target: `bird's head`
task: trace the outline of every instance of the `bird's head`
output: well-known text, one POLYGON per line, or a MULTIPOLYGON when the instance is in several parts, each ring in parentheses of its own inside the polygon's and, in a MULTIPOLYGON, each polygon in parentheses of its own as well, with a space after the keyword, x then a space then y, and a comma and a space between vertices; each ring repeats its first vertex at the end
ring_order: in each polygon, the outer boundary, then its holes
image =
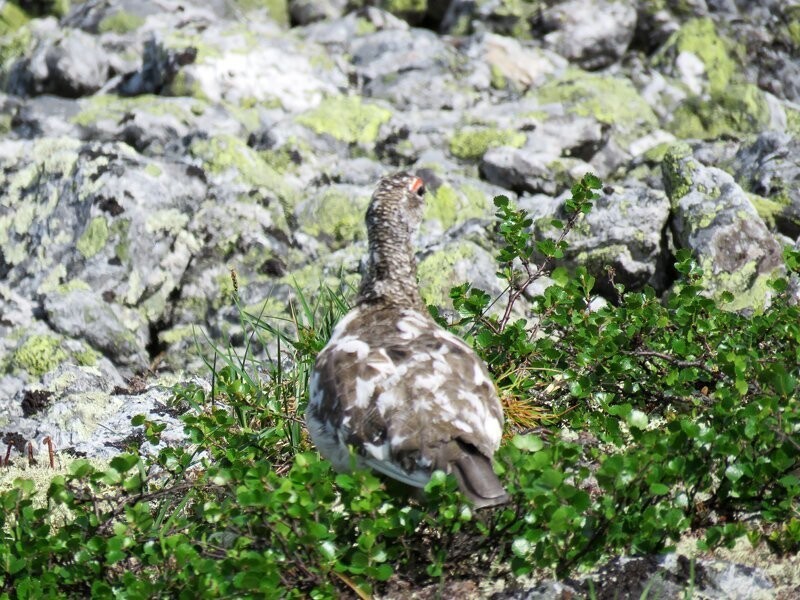
POLYGON ((402 238, 409 239, 417 229, 421 221, 424 204, 425 186, 422 178, 407 172, 399 172, 386 176, 380 180, 372 197, 366 216, 367 229, 371 232, 384 231, 392 231, 394 235, 402 238))

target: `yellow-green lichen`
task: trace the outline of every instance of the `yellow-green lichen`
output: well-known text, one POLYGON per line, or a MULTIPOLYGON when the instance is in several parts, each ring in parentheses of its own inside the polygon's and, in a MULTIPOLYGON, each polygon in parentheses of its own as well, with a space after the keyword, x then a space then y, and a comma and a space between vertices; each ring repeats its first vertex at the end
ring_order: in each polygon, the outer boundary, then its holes
POLYGON ((466 128, 457 131, 450 139, 449 148, 453 156, 464 159, 479 159, 491 148, 502 146, 508 146, 520 149, 525 143, 527 138, 524 133, 508 129, 484 128, 466 128))
POLYGON ((393 14, 403 15, 414 14, 424 14, 428 7, 428 3, 427 0, 382 0, 380 4, 383 9, 393 14))
POLYGON ((326 236, 332 238, 337 246, 366 238, 366 227, 364 221, 364 215, 370 198, 364 196, 352 196, 333 189, 328 189, 320 196, 307 205, 307 212, 303 216, 302 229, 307 233, 315 237, 326 236))
POLYGON ((491 78, 490 81, 491 85, 494 89, 501 90, 505 89, 508 85, 507 79, 500 68, 494 64, 490 64, 490 74, 491 78))
POLYGON ((172 345, 188 339, 197 339, 201 333, 194 325, 188 324, 173 327, 159 333, 159 341, 164 344, 168 345, 172 345))
POLYGON ((175 208, 168 208, 152 212, 148 216, 145 225, 145 230, 150 234, 161 232, 166 232, 175 234, 183 230, 189 221, 189 215, 175 208))
POLYGON ((698 262, 704 273, 704 286, 723 309, 731 311, 739 311, 747 309, 754 309, 758 312, 764 308, 771 289, 768 283, 775 277, 776 271, 758 274, 756 261, 749 261, 738 268, 736 272, 720 272, 714 273, 714 259, 710 257, 702 257, 698 262), (729 302, 722 302, 722 296, 723 292, 730 292, 734 298, 729 302))
POLYGON ((149 176, 156 178, 160 177, 163 171, 156 163, 150 163, 146 165, 144 170, 149 176))
POLYGON ((159 116, 166 115, 174 117, 183 124, 188 124, 194 121, 191 112, 184 107, 180 99, 148 94, 130 98, 117 96, 112 94, 100 94, 80 101, 81 110, 70 120, 76 125, 87 127, 104 120, 115 122, 121 121, 126 115, 144 113, 159 116))
POLYGON ((370 34, 376 32, 377 30, 376 26, 370 21, 362 17, 357 17, 356 22, 355 31, 357 36, 362 36, 370 34))
POLYGON ((786 127, 787 132, 795 136, 800 136, 800 110, 796 110, 789 107, 784 107, 787 122, 786 127))
POLYGON ((189 147, 189 152, 195 157, 202 160, 206 169, 213 174, 222 174, 232 170, 236 172, 239 181, 251 186, 264 188, 276 195, 289 206, 293 206, 300 193, 288 184, 285 177, 262 158, 257 151, 249 147, 243 140, 231 135, 220 135, 205 139, 195 139, 189 147))
POLYGON ((74 357, 79 366, 95 366, 101 355, 88 345, 84 345, 84 348, 80 351, 74 353, 74 357))
POLYGON ((732 85, 708 99, 693 97, 686 100, 675 110, 672 121, 668 125, 668 129, 678 137, 686 139, 712 139, 727 135, 738 136, 749 133, 759 133, 768 127, 771 115, 769 106, 762 90, 751 84, 732 85))
POLYGON ((107 223, 104 217, 98 216, 91 220, 81 236, 76 243, 77 250, 87 259, 96 255, 105 245, 108 239, 109 232, 107 223))
POLYGON ((120 10, 103 18, 98 24, 98 30, 100 33, 111 32, 122 34, 136 30, 144 24, 144 19, 137 15, 120 10))
POLYGON ((297 122, 311 129, 319 134, 327 134, 338 140, 349 143, 362 143, 366 144, 374 141, 377 137, 380 126, 391 118, 391 112, 387 109, 374 104, 362 102, 361 98, 354 96, 335 96, 326 99, 317 107, 296 117, 297 122))
POLYGON ((289 14, 287 0, 235 0, 236 5, 244 11, 266 9, 269 15, 273 20, 282 25, 289 25, 289 14))
POLYGON ((418 264, 418 276, 421 295, 424 303, 440 307, 450 305, 449 290, 455 285, 459 283, 454 276, 454 270, 457 264, 462 261, 471 261, 475 255, 475 245, 467 241, 459 241, 429 255, 418 264))
POLYGON ((771 198, 766 198, 756 194, 748 193, 747 196, 750 202, 764 222, 770 229, 774 230, 776 226, 776 217, 780 216, 785 208, 784 204, 771 198))
POLYGON ((676 31, 670 38, 656 57, 656 62, 663 60, 663 55, 673 48, 678 52, 689 52, 697 56, 704 63, 709 85, 709 90, 712 94, 724 91, 739 67, 736 61, 732 58, 734 47, 730 42, 719 35, 713 22, 709 17, 689 19, 678 31, 676 31))
POLYGON ((424 220, 437 220, 445 230, 460 222, 472 218, 489 216, 491 214, 490 201, 483 193, 471 186, 465 186, 459 191, 447 184, 442 184, 435 192, 427 198, 424 211, 424 220))
POLYGON ((68 354, 62 347, 62 340, 55 336, 43 335, 32 335, 21 345, 14 352, 11 362, 13 368, 24 370, 33 376, 38 377, 52 370, 68 358, 68 354))
POLYGON ((662 170, 665 187, 665 190, 673 205, 690 191, 692 184, 691 174, 687 168, 681 164, 682 160, 692 155, 691 147, 685 143, 681 142, 671 146, 664 156, 662 163, 662 170))
POLYGON ((534 92, 540 104, 562 104, 568 111, 581 116, 590 116, 603 123, 614 125, 624 131, 631 131, 640 128, 647 130, 654 128, 658 123, 656 115, 629 80, 606 75, 592 74, 570 68, 565 74, 544 84, 534 92))
POLYGON ((29 21, 28 15, 14 3, 6 1, 0 8, 0 36, 4 36, 8 34, 16 31, 23 26, 29 21))

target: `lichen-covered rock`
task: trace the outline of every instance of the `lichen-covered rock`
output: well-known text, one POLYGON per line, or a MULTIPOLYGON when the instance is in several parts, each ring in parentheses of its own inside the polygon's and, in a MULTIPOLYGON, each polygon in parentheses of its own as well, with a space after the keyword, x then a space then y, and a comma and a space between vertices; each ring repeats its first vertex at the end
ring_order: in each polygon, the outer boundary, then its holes
POLYGON ((677 246, 691 249, 704 273, 704 282, 709 293, 732 311, 762 307, 769 301, 770 293, 767 281, 783 271, 782 250, 745 194, 730 175, 716 168, 703 166, 692 155, 690 148, 686 144, 674 146, 667 154, 662 164, 665 189, 669 197, 674 215, 671 226, 677 246))
MULTIPOLYGON (((622 283, 627 289, 640 289, 646 285, 653 287, 658 295, 663 293, 670 282, 667 274, 671 258, 667 236, 670 202, 663 192, 642 186, 607 188, 594 203, 592 211, 580 220, 569 236, 569 244, 565 251, 564 264, 571 267, 585 265, 595 277, 600 291, 607 294, 614 294, 606 267, 612 267, 614 283, 622 283)), ((544 214, 533 205, 531 213, 538 215, 533 227, 537 239, 557 237, 560 232, 551 226, 552 218, 564 220, 563 202, 568 197, 565 193, 554 204, 556 211, 547 208, 544 214)))
POLYGON ((113 378, 94 367, 63 365, 46 376, 40 384, 28 386, 11 401, 4 403, 6 421, 0 424, 2 433, 12 433, 32 443, 35 453, 46 436, 51 439, 57 452, 68 451, 72 454, 109 458, 123 451, 155 452, 154 448, 131 425, 131 417, 142 414, 167 426, 162 436, 162 444, 174 443, 184 439, 183 424, 176 418, 181 411, 169 408, 173 393, 170 387, 177 382, 172 379, 153 382, 141 389, 130 390, 120 377, 113 378))

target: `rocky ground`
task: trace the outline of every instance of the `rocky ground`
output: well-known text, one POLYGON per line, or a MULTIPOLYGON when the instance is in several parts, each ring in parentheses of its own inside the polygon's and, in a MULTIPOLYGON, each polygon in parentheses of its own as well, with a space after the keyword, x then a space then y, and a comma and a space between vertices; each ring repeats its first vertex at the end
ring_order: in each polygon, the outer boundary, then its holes
MULTIPOLYGON (((553 235, 549 227, 573 181, 591 170, 606 184, 595 209, 571 236, 564 266, 587 265, 608 292, 606 265, 613 267, 617 283, 669 292, 676 249, 691 248, 705 270, 708 292, 738 311, 757 308, 770 300, 764 282, 781 269, 781 248, 800 244, 800 3, 796 0, 581 0, 378 2, 247 0, 99 0, 14 3, 0 0, 0 432, 12 464, 23 465, 29 441, 36 455, 48 435, 62 455, 111 456, 136 435, 129 418, 141 412, 168 423, 165 441, 181 439, 181 426, 169 404, 171 384, 208 375, 197 346, 210 354, 209 340, 241 347, 243 339, 233 288, 248 311, 284 317, 299 288, 313 294, 321 283, 357 282, 365 235, 362 215, 376 179, 403 167, 422 173, 431 191, 419 243, 420 281, 427 302, 445 306, 449 287, 467 280, 495 295, 503 291, 494 274, 493 196, 504 193, 533 214, 538 236, 553 235)), ((729 587, 708 574, 707 597, 772 598, 800 584, 796 563, 780 576, 731 565, 729 587)), ((639 586, 666 567, 653 558, 646 567, 619 562, 607 567, 631 573, 639 586)), ((517 598, 565 597, 566 591, 539 596, 533 590, 517 598)))

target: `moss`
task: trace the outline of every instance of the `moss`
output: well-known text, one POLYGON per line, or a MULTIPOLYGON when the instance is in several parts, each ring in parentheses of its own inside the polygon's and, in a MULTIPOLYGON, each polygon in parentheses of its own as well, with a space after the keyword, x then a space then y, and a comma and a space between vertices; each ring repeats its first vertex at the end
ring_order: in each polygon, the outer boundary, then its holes
POLYGON ((471 128, 458 130, 450 139, 449 148, 452 155, 464 159, 477 159, 482 157, 488 149, 501 146, 509 146, 520 149, 525 143, 527 138, 524 133, 508 129, 482 128, 471 128))
POLYGON ((540 104, 563 104, 569 112, 582 116, 590 116, 603 123, 614 125, 625 131, 631 131, 640 127, 648 130, 656 127, 658 123, 657 118, 651 108, 628 79, 618 78, 606 75, 591 74, 571 68, 562 76, 546 83, 534 93, 540 104))
POLYGON ((689 52, 695 55, 703 62, 709 85, 709 90, 712 94, 722 92, 729 84, 732 78, 740 67, 732 57, 734 48, 731 43, 719 36, 712 20, 708 17, 691 19, 670 37, 656 57, 656 63, 663 62, 665 56, 673 50, 677 52, 689 52))
POLYGON ((461 261, 470 261, 474 256, 475 247, 472 243, 465 241, 460 241, 441 250, 431 253, 418 264, 418 275, 420 286, 420 293, 424 302, 438 307, 442 307, 450 303, 449 296, 449 291, 454 284, 461 283, 454 280, 453 272, 456 265, 461 261))
POLYGON ((671 146, 664 156, 662 162, 662 170, 666 193, 674 206, 678 200, 687 194, 691 188, 692 184, 691 174, 687 168, 681 164, 682 160, 692 155, 691 147, 685 143, 681 142, 671 146))
POLYGON ((62 341, 58 337, 45 335, 32 335, 23 344, 16 349, 11 361, 14 368, 26 371, 33 376, 38 377, 52 370, 68 358, 68 354, 62 347, 62 341))
POLYGON ((370 197, 354 197, 333 189, 328 189, 319 197, 314 200, 307 206, 313 210, 313 214, 304 214, 302 229, 307 233, 315 237, 322 235, 330 236, 336 242, 340 242, 335 246, 342 246, 341 242, 349 243, 353 241, 366 239, 366 228, 364 222, 364 216, 370 197))
POLYGON ((667 128, 679 138, 711 139, 726 135, 737 136, 749 133, 759 133, 768 127, 770 120, 770 109, 764 94, 757 86, 750 84, 731 85, 731 86, 707 100, 696 97, 686 100, 676 109, 673 119, 667 128))
POLYGON ((98 216, 91 220, 81 236, 76 243, 77 250, 87 259, 92 257, 99 253, 108 240, 109 232, 107 223, 104 217, 98 216))
POLYGON ((318 107, 300 115, 296 119, 298 123, 308 127, 319 134, 327 134, 338 140, 349 143, 362 143, 366 144, 374 141, 377 137, 380 126, 391 118, 391 111, 374 104, 362 102, 361 98, 353 96, 337 96, 325 99, 318 107))
POLYGON ((98 30, 100 33, 111 32, 122 34, 136 30, 144 24, 144 19, 137 15, 121 10, 103 18, 98 24, 98 30))

